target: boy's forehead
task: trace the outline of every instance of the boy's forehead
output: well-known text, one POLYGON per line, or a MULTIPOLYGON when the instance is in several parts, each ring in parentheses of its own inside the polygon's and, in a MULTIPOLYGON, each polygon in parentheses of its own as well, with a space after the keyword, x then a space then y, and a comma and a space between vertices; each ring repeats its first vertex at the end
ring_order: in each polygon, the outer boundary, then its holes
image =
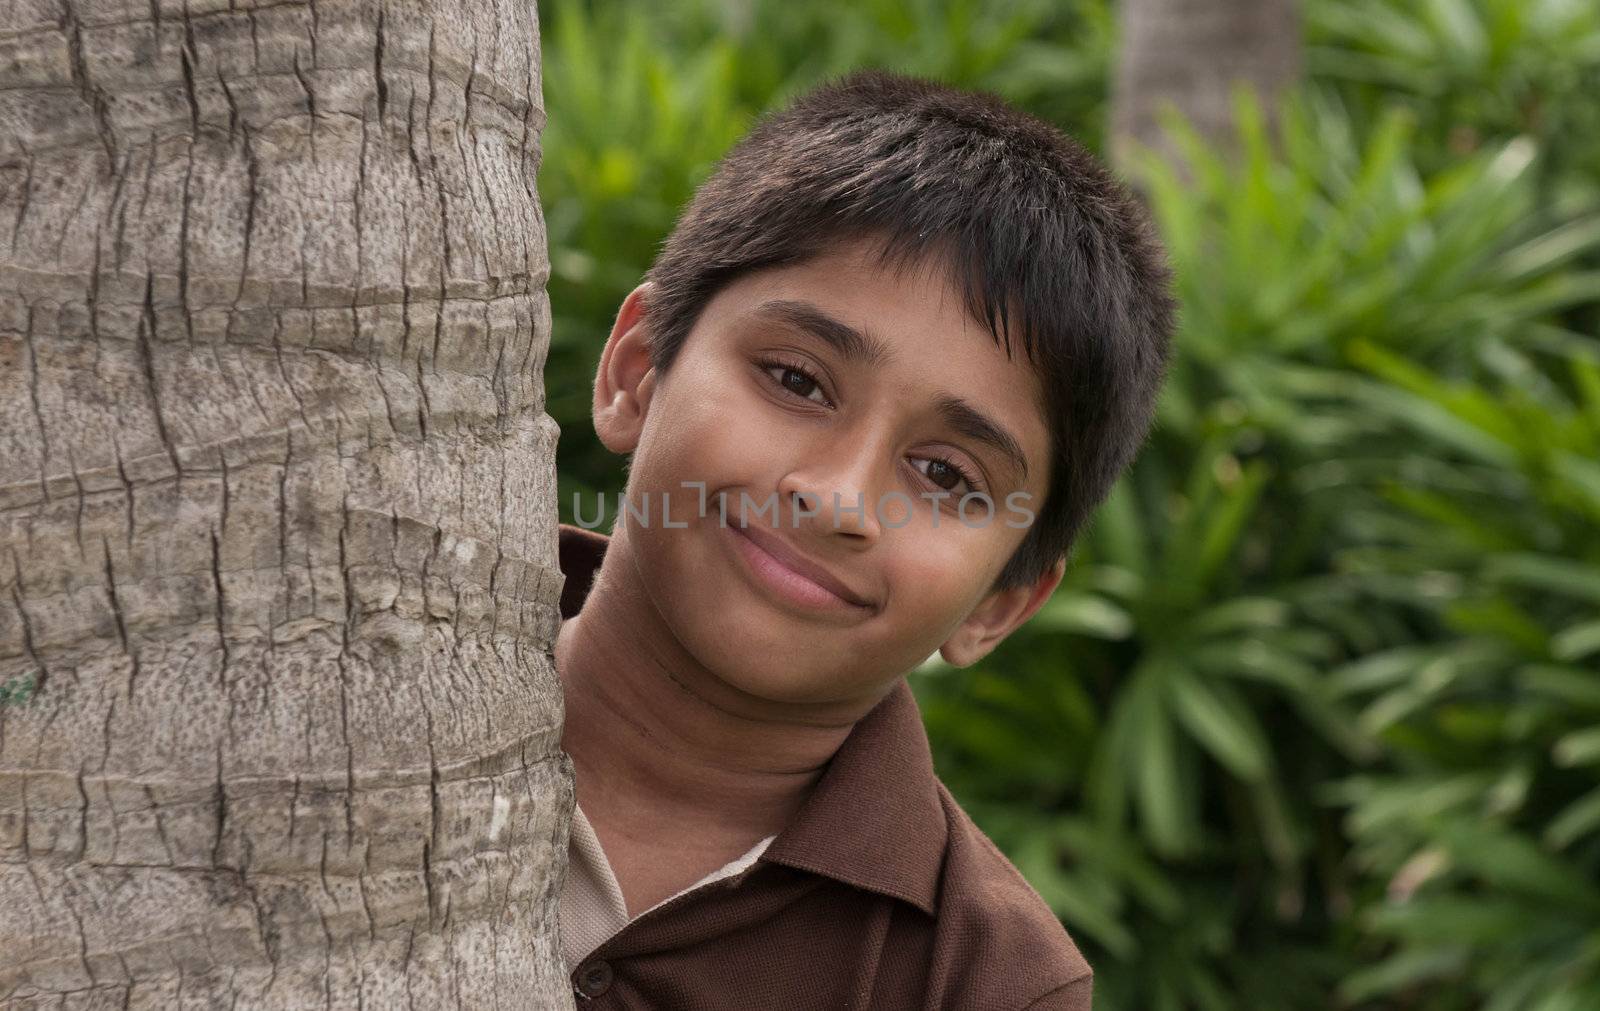
POLYGON ((907 354, 909 363, 946 373, 955 363, 932 352, 957 353, 969 365, 975 359, 1006 372, 1013 383, 1019 379, 1036 392, 1043 389, 1040 374, 1015 336, 1006 342, 973 313, 948 254, 939 249, 914 258, 886 258, 880 240, 865 238, 842 242, 796 264, 754 272, 746 278, 754 283, 741 301, 745 312, 760 313, 766 303, 787 297, 853 315, 857 329, 868 336, 886 338, 871 342, 880 351, 879 364, 888 362, 897 354, 907 354))
POLYGON ((1008 356, 984 323, 974 317, 943 256, 928 255, 912 260, 885 260, 876 244, 866 239, 837 244, 803 261, 747 272, 722 290, 712 302, 723 301, 729 314, 766 322, 796 322, 805 314, 824 324, 844 324, 861 339, 852 341, 862 360, 875 365, 897 364, 899 356, 907 356, 907 364, 937 364, 928 345, 937 342, 945 352, 970 343, 973 354, 981 357, 991 351, 1004 363, 1008 356))

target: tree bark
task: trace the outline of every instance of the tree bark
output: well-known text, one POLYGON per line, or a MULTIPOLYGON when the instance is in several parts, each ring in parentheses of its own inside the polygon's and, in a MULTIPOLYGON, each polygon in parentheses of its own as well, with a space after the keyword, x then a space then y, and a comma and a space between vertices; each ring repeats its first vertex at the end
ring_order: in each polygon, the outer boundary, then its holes
POLYGON ((1300 78, 1303 62, 1299 18, 1294 0, 1121 0, 1119 5, 1120 51, 1112 98, 1112 151, 1114 160, 1125 165, 1132 145, 1137 144, 1173 157, 1175 148, 1164 138, 1160 113, 1169 101, 1209 141, 1227 144, 1233 137, 1232 91, 1239 82, 1251 87, 1270 111, 1284 90, 1300 78))
POLYGON ((544 224, 534 189, 543 116, 533 0, 6 0, 0 33, 0 1006, 152 1006, 559 1006, 569 999, 555 925, 573 791, 560 746, 561 702, 550 651, 559 624, 553 422, 545 415, 542 373, 549 335, 544 224))

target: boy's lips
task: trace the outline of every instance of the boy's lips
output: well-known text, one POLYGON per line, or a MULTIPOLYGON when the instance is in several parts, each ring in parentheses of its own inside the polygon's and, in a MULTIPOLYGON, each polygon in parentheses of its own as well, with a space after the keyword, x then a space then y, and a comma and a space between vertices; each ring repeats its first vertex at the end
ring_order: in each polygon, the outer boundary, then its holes
POLYGON ((734 535, 735 547, 758 574, 785 596, 813 606, 830 606, 870 611, 876 608, 865 595, 853 590, 843 581, 820 564, 808 558, 773 532, 756 526, 743 527, 730 525, 726 528, 734 535))

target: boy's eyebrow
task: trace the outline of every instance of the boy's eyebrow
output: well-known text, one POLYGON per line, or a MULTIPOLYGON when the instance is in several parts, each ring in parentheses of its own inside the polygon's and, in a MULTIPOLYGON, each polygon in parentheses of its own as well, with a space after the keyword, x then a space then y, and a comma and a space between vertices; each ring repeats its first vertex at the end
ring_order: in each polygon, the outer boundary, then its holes
POLYGON ((1020 471, 1022 477, 1025 482, 1029 473, 1026 458, 1017 440, 1005 429, 962 398, 944 393, 937 401, 937 410, 947 425, 967 437, 986 443, 1008 458, 1020 471))
POLYGON ((886 347, 875 338, 829 315, 810 303, 793 300, 774 299, 766 301, 756 308, 756 314, 767 316, 812 334, 830 345, 844 358, 875 366, 885 363, 891 356, 886 347))
MULTIPOLYGON (((766 301, 756 308, 755 314, 767 316, 812 334, 831 346, 846 359, 860 361, 875 366, 887 361, 890 355, 886 347, 873 337, 829 315, 810 303, 794 300, 775 299, 766 301)), ((937 410, 945 424, 961 434, 989 445, 1013 462, 1025 482, 1029 473, 1027 461, 1018 441, 1003 427, 963 398, 943 393, 937 400, 937 410)))

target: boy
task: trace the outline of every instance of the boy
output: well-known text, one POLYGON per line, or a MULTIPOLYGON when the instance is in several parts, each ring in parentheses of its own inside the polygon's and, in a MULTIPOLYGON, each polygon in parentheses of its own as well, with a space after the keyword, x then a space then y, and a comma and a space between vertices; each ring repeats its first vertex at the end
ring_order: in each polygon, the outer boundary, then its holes
POLYGON ((595 377, 594 425, 605 446, 630 458, 625 502, 611 536, 562 525, 563 620, 554 651, 567 702, 563 745, 574 761, 578 797, 560 917, 564 951, 579 1005, 600 1007, 1088 1009, 1091 970, 1050 909, 960 809, 936 777, 906 674, 936 650, 955 666, 972 665, 1037 611, 1060 581, 1071 540, 1145 437, 1166 361, 1173 314, 1162 257, 1136 204, 1099 164, 1049 126, 988 97, 874 71, 816 91, 754 128, 699 190, 645 280, 622 304, 595 377))

